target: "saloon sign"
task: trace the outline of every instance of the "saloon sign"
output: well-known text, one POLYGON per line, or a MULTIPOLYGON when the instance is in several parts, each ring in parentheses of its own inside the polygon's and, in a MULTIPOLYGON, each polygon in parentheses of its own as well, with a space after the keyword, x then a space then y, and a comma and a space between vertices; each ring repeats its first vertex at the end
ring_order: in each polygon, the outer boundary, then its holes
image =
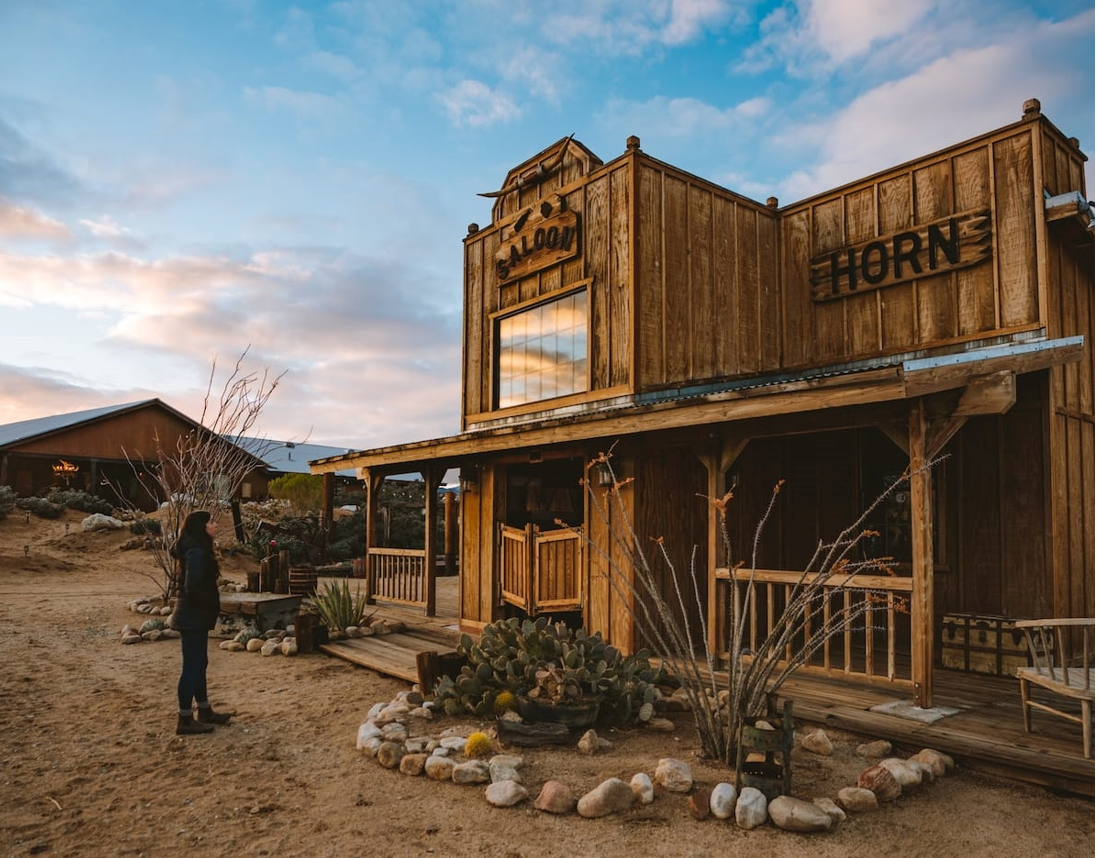
POLYGON ((577 213, 568 209, 563 198, 556 196, 524 211, 510 224, 504 227, 501 233, 501 245, 495 255, 495 267, 499 285, 503 285, 554 264, 579 255, 579 218, 577 213))
POLYGON ((984 209, 959 213, 918 226, 914 229, 876 238, 815 257, 810 261, 812 298, 816 301, 828 301, 925 277, 930 277, 973 265, 989 257, 991 252, 990 212, 984 209))

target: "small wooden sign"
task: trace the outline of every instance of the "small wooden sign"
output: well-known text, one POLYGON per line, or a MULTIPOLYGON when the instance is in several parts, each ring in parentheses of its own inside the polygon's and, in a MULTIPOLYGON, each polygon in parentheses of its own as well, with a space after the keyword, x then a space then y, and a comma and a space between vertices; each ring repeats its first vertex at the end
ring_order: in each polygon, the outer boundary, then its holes
POLYGON ((956 214, 921 225, 914 229, 876 238, 815 257, 810 261, 812 299, 817 302, 833 300, 974 265, 988 258, 991 253, 990 212, 984 208, 956 214))
POLYGON ((579 214, 568 209, 563 199, 558 196, 553 200, 546 200, 526 210, 511 224, 502 229, 501 244, 495 255, 495 267, 499 285, 503 285, 579 254, 579 214))

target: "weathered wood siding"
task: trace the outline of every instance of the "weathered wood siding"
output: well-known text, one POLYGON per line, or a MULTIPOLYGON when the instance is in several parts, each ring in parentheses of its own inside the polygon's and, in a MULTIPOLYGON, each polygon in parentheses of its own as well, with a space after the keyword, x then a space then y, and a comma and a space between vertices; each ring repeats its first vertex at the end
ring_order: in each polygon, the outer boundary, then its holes
MULTIPOLYGON (((1048 330, 1051 337, 1085 335, 1085 354, 1083 360, 1049 370, 1048 398, 1049 422, 1049 517, 1052 525, 1047 546, 1054 590, 1048 602, 1049 616, 1090 616, 1094 605, 1094 348, 1094 261, 1092 239, 1079 241, 1079 229, 1070 223, 1048 225, 1045 261, 1048 302, 1048 330)), ((1085 195, 1084 160, 1075 143, 1045 128, 1041 141, 1042 185, 1052 196, 1079 190, 1085 195)))
MULTIPOLYGON (((707 543, 708 504, 706 499, 707 475, 702 462, 690 447, 660 445, 641 448, 635 461, 635 530, 656 581, 659 594, 678 617, 680 600, 685 602, 690 631, 699 647, 704 639, 701 622, 704 618, 698 606, 707 604, 709 595, 707 543), (695 594, 694 579, 699 591, 695 594)), ((659 616, 650 604, 650 600, 642 590, 643 601, 647 601, 653 616, 659 616)), ((636 646, 646 645, 642 640, 636 640, 636 646)))
POLYGON ((1042 205, 1035 182, 1036 145, 1042 125, 1027 121, 781 210, 784 324, 782 330, 783 358, 780 369, 817 367, 1036 328, 1045 323, 1046 308, 1041 305, 1037 261, 1037 229, 1041 225, 1042 205), (993 257, 974 265, 825 302, 811 301, 809 260, 872 238, 891 236, 954 214, 989 209, 993 257))
POLYGON ((636 278, 637 300, 637 388, 644 390, 731 376, 748 375, 776 367, 780 356, 780 310, 776 260, 777 218, 775 211, 652 159, 640 158, 637 165, 636 278))
POLYGON ((495 619, 495 606, 497 598, 492 570, 496 552, 494 543, 496 530, 493 524, 493 512, 496 484, 494 469, 489 467, 480 472, 478 484, 474 490, 461 492, 461 525, 464 535, 461 541, 459 609, 460 626, 473 630, 480 629, 495 619))
MULTIPOLYGON (((589 316, 588 343, 589 393, 576 395, 581 399, 597 399, 630 383, 633 341, 631 336, 632 306, 630 275, 630 202, 631 196, 630 159, 622 159, 596 171, 589 178, 566 185, 549 182, 524 193, 523 206, 545 198, 560 194, 569 210, 579 212, 579 253, 572 258, 500 286, 493 259, 500 246, 502 230, 516 219, 515 212, 465 240, 465 301, 463 373, 463 428, 477 416, 493 411, 495 334, 493 328, 493 314, 550 296, 582 281, 588 281, 589 316)), ((544 409, 545 403, 535 403, 530 409, 544 409)))

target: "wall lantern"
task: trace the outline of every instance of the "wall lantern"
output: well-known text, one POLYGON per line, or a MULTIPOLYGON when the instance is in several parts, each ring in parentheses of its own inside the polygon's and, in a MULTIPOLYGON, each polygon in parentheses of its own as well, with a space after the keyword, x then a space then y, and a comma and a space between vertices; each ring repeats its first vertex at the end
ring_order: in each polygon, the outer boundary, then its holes
POLYGON ((459 478, 459 487, 461 492, 474 492, 478 484, 478 469, 474 468, 470 468, 461 470, 459 478))
POLYGON ((597 483, 600 487, 612 487, 615 481, 613 472, 608 461, 596 461, 594 467, 595 467, 597 483))

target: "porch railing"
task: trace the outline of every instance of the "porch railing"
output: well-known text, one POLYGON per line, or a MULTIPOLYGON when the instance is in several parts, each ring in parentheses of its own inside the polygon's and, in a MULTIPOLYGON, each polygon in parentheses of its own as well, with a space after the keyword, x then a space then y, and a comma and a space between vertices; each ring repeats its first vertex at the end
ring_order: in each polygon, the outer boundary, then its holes
MULTIPOLYGON (((913 579, 901 577, 860 575, 851 577, 835 576, 833 583, 825 583, 816 598, 804 607, 804 630, 787 644, 784 661, 789 661, 805 638, 843 610, 863 607, 864 611, 843 624, 801 669, 808 673, 856 677, 869 681, 913 687, 909 658, 911 634, 909 603, 913 579)), ((776 625, 802 579, 802 573, 776 570, 754 570, 753 589, 748 588, 751 570, 718 568, 716 572, 720 609, 716 632, 717 649, 725 665, 729 656, 727 649, 730 618, 733 611, 745 611, 745 646, 755 651, 776 625)))
POLYGON ((375 599, 417 607, 425 607, 427 602, 425 589, 426 569, 426 554, 425 550, 384 548, 369 548, 370 594, 375 599))

